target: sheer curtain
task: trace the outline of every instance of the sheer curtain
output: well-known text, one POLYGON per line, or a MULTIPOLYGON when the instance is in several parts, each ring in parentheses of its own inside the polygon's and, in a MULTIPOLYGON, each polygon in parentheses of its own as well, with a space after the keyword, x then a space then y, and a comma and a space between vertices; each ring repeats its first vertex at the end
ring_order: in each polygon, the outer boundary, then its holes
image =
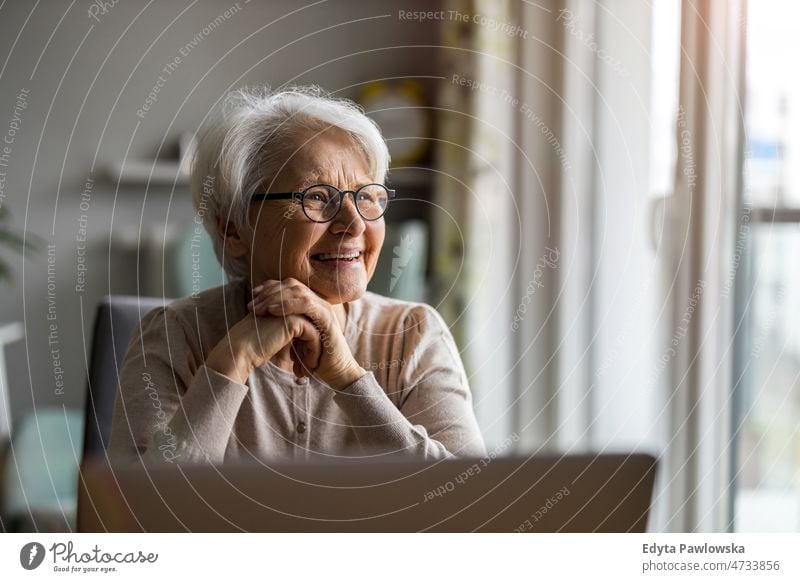
POLYGON ((733 302, 723 288, 734 265, 735 231, 741 199, 741 179, 743 103, 744 1, 684 0, 682 6, 679 113, 676 128, 679 150, 671 212, 671 271, 675 278, 671 291, 673 321, 672 336, 680 339, 670 369, 672 394, 670 399, 671 437, 663 466, 670 478, 668 531, 727 531, 731 517, 730 464, 732 453, 732 412, 733 302))
POLYGON ((516 198, 523 227, 519 240, 520 264, 514 273, 520 302, 535 272, 536 259, 548 248, 559 249, 559 263, 533 297, 515 342, 515 424, 525 451, 541 450, 610 452, 646 450, 660 457, 660 471, 650 528, 665 531, 725 531, 730 514, 729 491, 731 408, 732 301, 720 293, 733 260, 740 173, 742 36, 743 2, 681 1, 679 79, 677 111, 669 111, 676 138, 673 153, 651 139, 664 102, 650 92, 659 89, 651 53, 658 15, 653 4, 610 0, 591 2, 572 1, 525 3, 517 7, 520 22, 533 38, 518 42, 518 96, 527 109, 516 112, 521 153, 516 152, 516 198), (676 159, 674 190, 662 203, 663 183, 654 191, 652 158, 676 159))

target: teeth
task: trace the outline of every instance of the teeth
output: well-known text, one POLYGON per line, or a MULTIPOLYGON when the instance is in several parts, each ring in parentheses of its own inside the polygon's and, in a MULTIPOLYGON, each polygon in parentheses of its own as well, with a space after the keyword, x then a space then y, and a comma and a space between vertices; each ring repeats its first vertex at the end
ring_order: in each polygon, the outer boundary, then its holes
POLYGON ((323 253, 316 256, 320 260, 345 259, 357 259, 360 255, 360 251, 355 251, 347 253, 323 253))

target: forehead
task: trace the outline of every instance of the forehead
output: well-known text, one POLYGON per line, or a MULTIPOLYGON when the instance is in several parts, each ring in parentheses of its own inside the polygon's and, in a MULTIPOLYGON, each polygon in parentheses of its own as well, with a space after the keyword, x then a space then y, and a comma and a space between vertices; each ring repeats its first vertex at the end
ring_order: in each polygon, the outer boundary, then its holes
POLYGON ((347 134, 343 130, 333 129, 324 132, 308 135, 301 138, 287 169, 294 179, 303 183, 313 183, 318 181, 341 180, 360 180, 369 179, 369 165, 361 147, 347 134))

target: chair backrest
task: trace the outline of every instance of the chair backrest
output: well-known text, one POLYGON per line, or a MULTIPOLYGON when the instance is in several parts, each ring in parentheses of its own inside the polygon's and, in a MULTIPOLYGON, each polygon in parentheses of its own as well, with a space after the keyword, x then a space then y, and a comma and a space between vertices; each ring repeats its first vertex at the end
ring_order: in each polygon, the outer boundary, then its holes
POLYGON ((103 458, 110 433, 113 413, 119 382, 119 370, 124 358, 131 338, 142 317, 148 312, 169 302, 161 298, 116 295, 104 297, 98 306, 94 328, 86 404, 83 455, 83 461, 93 458, 103 458))

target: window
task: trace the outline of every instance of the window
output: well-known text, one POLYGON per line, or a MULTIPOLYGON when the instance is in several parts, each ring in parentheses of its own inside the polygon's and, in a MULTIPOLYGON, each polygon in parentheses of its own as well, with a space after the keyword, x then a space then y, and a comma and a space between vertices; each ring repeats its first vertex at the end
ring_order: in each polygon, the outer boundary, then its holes
POLYGON ((796 297, 800 296, 800 125, 800 78, 796 74, 795 56, 800 53, 800 5, 793 0, 750 1, 747 25, 747 57, 745 126, 744 201, 737 236, 736 253, 730 280, 737 280, 736 295, 738 328, 734 393, 735 397, 733 465, 734 499, 734 530, 745 532, 770 531, 800 531, 800 308, 796 297))

